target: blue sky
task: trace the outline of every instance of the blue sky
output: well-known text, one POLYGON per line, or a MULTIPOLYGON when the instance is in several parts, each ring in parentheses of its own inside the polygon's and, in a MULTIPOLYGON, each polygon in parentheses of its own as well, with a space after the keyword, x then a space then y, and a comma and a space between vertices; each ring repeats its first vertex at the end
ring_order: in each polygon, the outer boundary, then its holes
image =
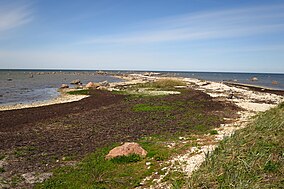
POLYGON ((0 68, 5 69, 93 69, 148 70, 201 71, 273 72, 284 73, 284 0, 274 0, 141 0, 59 0, 24 0, 18 1, 0 0, 0 68))

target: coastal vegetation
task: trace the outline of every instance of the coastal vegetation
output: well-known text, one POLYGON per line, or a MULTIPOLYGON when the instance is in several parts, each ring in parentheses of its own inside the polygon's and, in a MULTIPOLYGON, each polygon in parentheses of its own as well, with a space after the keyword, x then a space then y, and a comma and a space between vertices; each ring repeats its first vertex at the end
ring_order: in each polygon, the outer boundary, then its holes
POLYGON ((67 94, 74 95, 89 95, 90 94, 90 90, 88 89, 84 89, 82 90, 76 90, 67 92, 67 94))
POLYGON ((244 129, 237 131, 235 135, 222 141, 213 154, 208 157, 199 170, 195 172, 189 181, 188 184, 190 188, 283 188, 284 184, 283 176, 284 174, 284 143, 283 139, 284 133, 284 102, 277 107, 262 113, 260 113, 250 125, 244 129))
MULTIPOLYGON (((139 143, 148 153, 146 157, 142 158, 135 156, 116 158, 112 160, 106 160, 105 157, 107 153, 112 147, 117 146, 119 141, 125 141, 125 139, 119 140, 114 140, 108 137, 108 143, 106 147, 100 147, 96 148, 95 152, 91 153, 81 161, 75 165, 62 167, 55 170, 52 178, 43 183, 36 186, 36 188, 131 188, 139 186, 143 178, 152 174, 156 171, 161 171, 161 162, 165 162, 173 156, 183 152, 190 147, 194 146, 198 147, 196 135, 210 134, 213 128, 217 127, 224 122, 223 117, 235 117, 235 113, 236 106, 213 102, 211 98, 204 93, 188 89, 186 90, 182 89, 180 95, 154 96, 156 97, 141 96, 126 94, 123 103, 123 111, 121 105, 112 107, 112 109, 120 109, 120 116, 127 115, 119 118, 116 116, 115 122, 108 121, 104 124, 116 124, 115 129, 131 131, 123 134, 115 133, 111 137, 123 137, 129 135, 126 141, 132 138, 132 131, 136 131, 135 141, 139 143), (172 143, 176 146, 171 147, 172 143), (184 142, 185 137, 187 142, 184 142)), ((94 134, 99 131, 94 130, 94 134)), ((98 125, 103 123, 94 123, 98 125)))
MULTIPOLYGON (((278 175, 283 173, 282 167, 283 153, 280 149, 284 142, 278 144, 283 124, 283 104, 277 108, 259 115, 254 123, 250 127, 238 132, 232 138, 224 140, 213 154, 206 154, 207 158, 200 171, 196 171, 191 179, 181 171, 173 171, 165 174, 172 158, 187 152, 191 148, 200 149, 205 145, 215 145, 217 141, 211 140, 219 134, 219 125, 232 122, 240 116, 236 113, 241 109, 228 101, 217 101, 206 93, 189 88, 181 80, 163 79, 157 81, 136 85, 124 86, 118 91, 107 91, 91 89, 68 92, 74 95, 86 94, 90 96, 77 102, 32 109, 17 110, 18 119, 8 119, 15 115, 10 112, 2 112, 2 130, 10 133, 6 135, 0 150, 1 159, 13 161, 13 167, 6 167, 0 171, 9 177, 5 182, 16 187, 27 187, 23 184, 23 178, 20 173, 26 173, 32 167, 37 176, 43 171, 47 173, 52 172, 53 176, 42 183, 37 184, 34 188, 132 188, 140 186, 146 187, 153 184, 158 175, 165 175, 161 181, 171 184, 173 188, 191 187, 196 188, 227 188, 232 185, 238 187, 241 180, 231 180, 237 177, 243 178, 249 184, 271 179, 275 180, 273 187, 282 182, 278 175), (105 158, 110 149, 123 143, 124 142, 137 142, 148 152, 146 157, 141 157, 137 155, 123 156, 109 160, 105 158), (245 175, 245 171, 253 171, 262 166, 260 176, 251 174, 245 175), (256 151, 251 152, 253 145, 260 143, 256 151), (176 92, 171 95, 167 93, 152 93, 157 91, 176 92), (265 158, 268 160, 253 160, 255 153, 260 159, 265 158), (258 179, 265 175, 263 180, 258 179), (148 177, 147 182, 142 181, 148 177), (269 140, 273 143, 266 144, 269 140), (35 118, 34 114, 40 115, 35 118), (29 142, 32 136, 32 143, 29 142), (271 150, 276 150, 269 154, 271 150)), ((244 185, 253 187, 258 185, 244 185)))
POLYGON ((167 89, 171 89, 175 87, 176 86, 186 86, 186 83, 180 80, 176 79, 169 78, 167 79, 160 79, 154 82, 149 82, 141 84, 136 85, 136 87, 141 88, 152 88, 165 89, 163 90, 167 89))

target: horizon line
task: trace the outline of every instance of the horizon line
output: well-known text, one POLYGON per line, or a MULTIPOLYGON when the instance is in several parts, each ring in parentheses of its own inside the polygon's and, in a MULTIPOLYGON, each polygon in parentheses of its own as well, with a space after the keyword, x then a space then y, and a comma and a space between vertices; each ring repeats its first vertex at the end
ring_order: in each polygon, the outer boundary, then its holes
POLYGON ((230 73, 249 74, 284 74, 284 72, 258 72, 240 71, 213 71, 195 70, 154 70, 134 69, 80 69, 70 68, 66 69, 50 68, 41 68, 43 69, 38 68, 32 69, 34 68, 0 68, 0 71, 115 71, 134 72, 169 72, 176 73, 174 72, 185 73, 226 73, 230 73))

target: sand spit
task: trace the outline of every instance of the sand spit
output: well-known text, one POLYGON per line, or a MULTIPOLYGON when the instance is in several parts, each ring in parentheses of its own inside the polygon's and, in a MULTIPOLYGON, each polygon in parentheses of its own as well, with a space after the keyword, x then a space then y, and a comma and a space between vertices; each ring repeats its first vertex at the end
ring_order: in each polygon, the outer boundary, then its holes
POLYGON ((284 100, 284 96, 268 93, 253 91, 245 87, 241 87, 229 86, 223 83, 203 81, 197 79, 187 78, 181 79, 188 84, 188 86, 207 93, 218 101, 229 101, 234 103, 243 109, 243 110, 237 113, 241 116, 239 118, 231 123, 223 124, 218 128, 214 129, 218 131, 218 135, 211 135, 201 136, 197 140, 198 147, 193 147, 187 150, 184 154, 180 154, 161 164, 161 171, 157 171, 157 172, 146 178, 141 182, 139 189, 145 188, 156 189, 168 189, 172 188, 171 183, 162 180, 173 172, 179 172, 188 177, 190 177, 194 171, 198 169, 205 160, 207 156, 215 150, 218 145, 218 142, 222 140, 226 137, 230 137, 236 130, 246 127, 252 116, 259 112, 267 110, 275 106, 284 100), (202 139, 205 137, 212 137, 210 144, 202 139), (149 187, 143 186, 148 183, 152 183, 149 187), (159 172, 162 174, 156 174, 159 172))
POLYGON ((71 95, 64 93, 61 94, 61 95, 53 99, 44 101, 40 101, 27 104, 18 104, 8 105, 0 106, 0 111, 11 110, 27 108, 38 107, 50 105, 57 104, 66 103, 76 101, 78 101, 84 98, 88 97, 88 95, 71 95))

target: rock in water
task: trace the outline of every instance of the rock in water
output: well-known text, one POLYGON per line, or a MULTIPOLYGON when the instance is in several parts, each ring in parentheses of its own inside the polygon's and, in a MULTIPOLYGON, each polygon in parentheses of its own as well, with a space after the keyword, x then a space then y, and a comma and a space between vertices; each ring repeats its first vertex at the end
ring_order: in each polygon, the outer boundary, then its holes
POLYGON ((70 84, 81 84, 81 81, 78 79, 71 81, 70 84))
POLYGON ((272 81, 272 85, 278 85, 278 81, 272 81))
POLYGON ((62 84, 60 88, 62 89, 67 88, 68 88, 70 87, 66 84, 62 84))
POLYGON ((127 142, 122 145, 114 148, 106 155, 106 159, 111 159, 120 156, 126 156, 132 154, 136 154, 141 156, 144 157, 147 155, 147 151, 142 148, 138 143, 131 142, 127 142))
POLYGON ((252 76, 251 81, 258 81, 258 78, 257 77, 253 77, 252 76))

